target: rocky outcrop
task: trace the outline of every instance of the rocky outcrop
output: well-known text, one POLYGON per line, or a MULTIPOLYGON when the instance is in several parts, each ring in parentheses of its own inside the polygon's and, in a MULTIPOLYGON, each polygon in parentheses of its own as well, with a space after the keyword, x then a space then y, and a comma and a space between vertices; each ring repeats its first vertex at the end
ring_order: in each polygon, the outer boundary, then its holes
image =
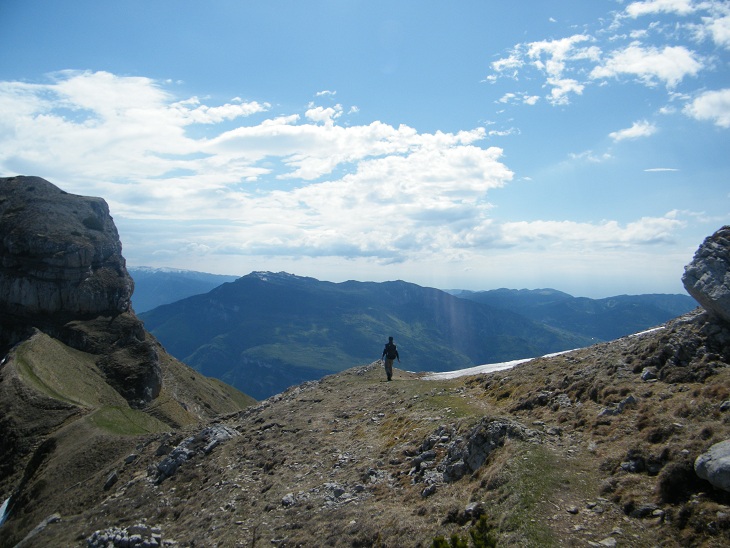
POLYGON ((68 194, 43 178, 18 176, 0 179, 0 347, 7 348, 28 337, 36 328, 77 349, 99 356, 97 364, 111 385, 131 403, 144 406, 161 392, 162 377, 156 349, 129 304, 135 285, 127 270, 118 233, 104 199, 68 194))
POLYGON ((694 298, 710 313, 725 322, 730 323, 730 226, 724 226, 716 232, 704 240, 695 254, 692 262, 686 266, 682 279, 684 286, 690 295, 694 298))
POLYGON ((129 310, 134 284, 126 270, 118 233, 104 199, 68 194, 47 181, 37 177, 0 178, 0 304, 6 312, 26 318, 41 314, 76 319, 105 315, 114 316, 129 310))

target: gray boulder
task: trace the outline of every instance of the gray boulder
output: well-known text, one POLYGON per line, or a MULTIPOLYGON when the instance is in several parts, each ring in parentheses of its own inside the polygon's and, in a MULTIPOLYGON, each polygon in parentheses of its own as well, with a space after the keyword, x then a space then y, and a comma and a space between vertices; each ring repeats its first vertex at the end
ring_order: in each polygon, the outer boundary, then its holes
POLYGON ((716 487, 725 491, 730 492, 730 440, 726 440, 710 447, 708 451, 699 456, 695 461, 694 467, 697 475, 701 478, 706 480, 716 487))
POLYGON ((726 225, 705 240, 698 249, 691 263, 686 266, 682 279, 684 286, 690 295, 698 301, 707 311, 726 322, 730 323, 730 226, 726 225))

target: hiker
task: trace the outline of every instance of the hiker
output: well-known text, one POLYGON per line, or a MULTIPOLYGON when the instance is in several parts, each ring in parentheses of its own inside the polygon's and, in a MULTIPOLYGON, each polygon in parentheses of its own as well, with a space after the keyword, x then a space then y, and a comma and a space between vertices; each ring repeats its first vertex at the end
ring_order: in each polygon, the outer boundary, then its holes
POLYGON ((393 342, 393 338, 391 335, 389 338, 389 342, 385 344, 385 346, 381 358, 384 362, 384 365, 388 381, 391 381, 393 372, 392 369, 394 360, 397 359, 399 364, 400 362, 399 356, 396 345, 393 342))

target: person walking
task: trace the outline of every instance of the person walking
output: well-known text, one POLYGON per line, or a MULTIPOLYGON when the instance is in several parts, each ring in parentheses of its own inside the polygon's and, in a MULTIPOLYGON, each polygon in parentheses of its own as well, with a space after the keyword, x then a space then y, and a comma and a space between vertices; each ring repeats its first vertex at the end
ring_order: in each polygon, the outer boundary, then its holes
POLYGON ((400 361, 398 351, 396 346, 393 342, 393 338, 391 335, 389 338, 389 342, 385 344, 385 346, 381 358, 384 362, 384 365, 387 377, 387 381, 391 381, 393 372, 393 363, 396 358, 400 364, 400 361))

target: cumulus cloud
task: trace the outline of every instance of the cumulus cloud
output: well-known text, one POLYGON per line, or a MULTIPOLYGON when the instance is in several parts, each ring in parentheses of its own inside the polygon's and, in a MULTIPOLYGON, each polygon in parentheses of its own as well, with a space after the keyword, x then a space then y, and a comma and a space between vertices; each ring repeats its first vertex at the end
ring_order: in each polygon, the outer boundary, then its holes
POLYGON ((665 46, 664 48, 646 47, 633 43, 627 47, 613 52, 603 64, 595 67, 589 75, 594 79, 614 78, 626 74, 636 76, 646 84, 653 85, 657 80, 662 81, 668 88, 675 88, 686 76, 695 76, 704 67, 697 54, 682 46, 665 46))
POLYGON ((725 4, 725 14, 720 17, 709 17, 703 18, 706 31, 711 37, 714 42, 718 45, 725 48, 730 48, 730 12, 730 7, 725 4))
POLYGON ((0 169, 6 173, 29 173, 48 177, 71 192, 105 196, 115 215, 144 222, 178 223, 158 249, 175 250, 190 255, 213 253, 373 257, 388 262, 450 248, 486 222, 490 207, 486 194, 508 183, 513 175, 501 160, 502 149, 479 146, 488 136, 483 128, 454 132, 421 133, 405 125, 396 127, 376 121, 365 125, 337 125, 345 114, 340 104, 330 107, 310 105, 301 116, 297 112, 244 124, 252 114, 265 115, 270 105, 233 99, 222 105, 207 105, 199 97, 179 98, 152 79, 122 77, 106 73, 58 73, 46 84, 0 83, 0 169), (202 124, 208 128, 201 137, 197 130, 202 124))
POLYGON ((324 108, 320 106, 315 106, 305 112, 305 117, 316 122, 321 122, 328 125, 332 125, 335 119, 340 117, 342 114, 342 106, 338 104, 333 107, 324 108))
POLYGON ((674 13, 680 15, 686 15, 696 11, 691 0, 647 0, 645 1, 639 1, 630 3, 626 8, 626 12, 630 17, 635 18, 646 15, 650 15, 660 13, 674 13))
POLYGON ((610 133, 609 137, 618 142, 627 139, 634 139, 651 136, 658 130, 655 125, 645 120, 634 122, 631 127, 610 133))
POLYGON ((723 128, 730 128, 730 88, 725 89, 705 92, 700 95, 684 108, 684 113, 698 120, 707 120, 711 121, 716 125, 723 128))

